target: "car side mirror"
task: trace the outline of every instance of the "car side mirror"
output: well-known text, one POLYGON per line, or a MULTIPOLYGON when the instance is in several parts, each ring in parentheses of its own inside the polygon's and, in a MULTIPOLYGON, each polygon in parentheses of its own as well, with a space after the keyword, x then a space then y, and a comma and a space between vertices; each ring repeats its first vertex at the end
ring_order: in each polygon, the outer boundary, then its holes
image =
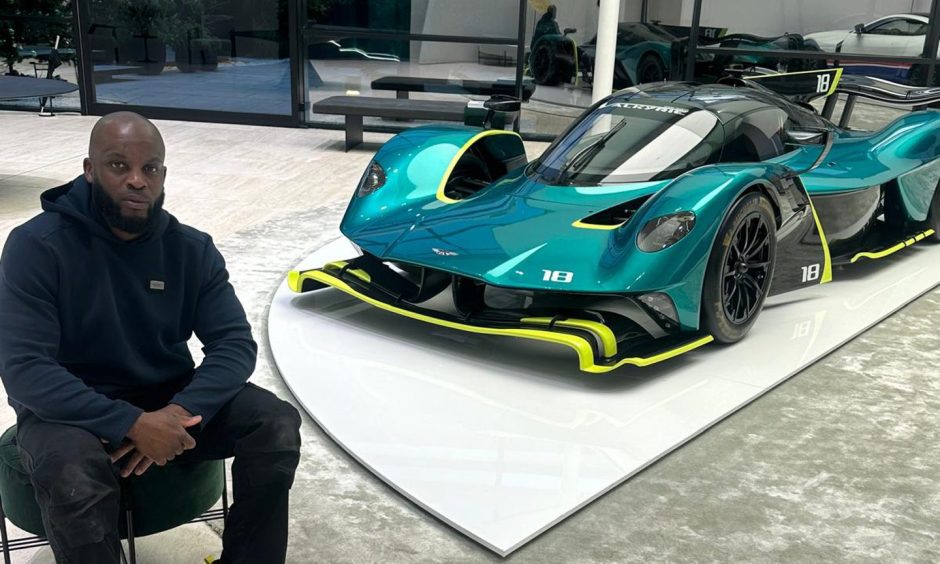
POLYGON ((786 140, 788 143, 801 145, 814 144, 822 144, 825 140, 825 132, 817 130, 788 130, 786 133, 786 140))
POLYGON ((484 108, 495 111, 504 112, 518 112, 521 108, 521 102, 516 98, 508 96, 494 96, 484 102, 484 108))
POLYGON ((857 34, 863 34, 865 30, 865 25, 862 23, 858 23, 860 24, 856 24, 854 28, 854 32, 857 34))
POLYGON ((571 34, 577 32, 577 29, 575 28, 564 28, 563 33, 565 35, 571 34))

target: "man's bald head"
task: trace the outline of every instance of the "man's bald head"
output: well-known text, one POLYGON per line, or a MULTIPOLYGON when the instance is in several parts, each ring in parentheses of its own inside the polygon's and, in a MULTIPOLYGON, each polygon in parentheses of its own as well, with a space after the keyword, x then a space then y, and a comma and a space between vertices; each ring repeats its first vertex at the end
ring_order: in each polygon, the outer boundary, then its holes
POLYGON ((165 147, 163 139, 159 131, 153 123, 146 118, 136 113, 127 111, 119 111, 101 117, 96 123, 92 130, 90 137, 88 155, 93 158, 101 153, 107 147, 122 138, 146 139, 153 143, 155 148, 159 150, 161 161, 165 154, 165 147))
POLYGON ((135 113, 122 111, 106 115, 95 124, 90 136, 88 157, 84 161, 84 176, 92 188, 92 199, 117 237, 127 240, 134 238, 153 225, 162 206, 166 169, 164 165, 165 147, 162 137, 157 129, 149 120, 135 113))

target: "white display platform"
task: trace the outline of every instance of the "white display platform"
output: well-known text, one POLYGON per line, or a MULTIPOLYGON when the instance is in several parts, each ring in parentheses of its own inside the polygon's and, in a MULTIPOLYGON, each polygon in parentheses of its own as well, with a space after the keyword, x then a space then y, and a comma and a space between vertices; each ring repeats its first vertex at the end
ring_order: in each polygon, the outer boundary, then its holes
MULTIPOLYGON (((579 372, 575 353, 564 347, 505 337, 468 334, 406 318, 372 307, 333 289, 298 295, 282 284, 273 299, 268 322, 269 342, 281 375, 308 413, 350 454, 395 489, 448 524, 504 556, 650 464, 940 283, 940 246, 920 244, 885 258, 835 270, 833 283, 771 298, 750 334, 735 346, 709 345, 675 359, 647 368, 626 367, 600 376, 579 372)), ((316 268, 328 261, 356 256, 348 242, 340 238, 310 256, 298 268, 316 268)))

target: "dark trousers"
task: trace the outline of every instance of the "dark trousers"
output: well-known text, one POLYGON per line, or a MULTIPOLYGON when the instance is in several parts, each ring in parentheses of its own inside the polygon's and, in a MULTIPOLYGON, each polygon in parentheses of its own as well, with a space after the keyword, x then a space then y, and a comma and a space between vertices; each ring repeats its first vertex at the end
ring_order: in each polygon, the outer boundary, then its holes
MULTIPOLYGON (((288 525, 288 497, 299 458, 301 420, 297 410, 271 393, 249 383, 200 430, 193 432, 197 446, 175 458, 174 462, 235 458, 231 466, 234 501, 224 528, 222 561, 226 563, 285 562, 288 525)), ((118 473, 124 460, 111 464, 108 451, 96 436, 78 427, 45 422, 27 412, 18 418, 17 442, 24 464, 34 486, 46 533, 58 563, 118 563, 120 558, 119 532, 120 500, 118 473)))

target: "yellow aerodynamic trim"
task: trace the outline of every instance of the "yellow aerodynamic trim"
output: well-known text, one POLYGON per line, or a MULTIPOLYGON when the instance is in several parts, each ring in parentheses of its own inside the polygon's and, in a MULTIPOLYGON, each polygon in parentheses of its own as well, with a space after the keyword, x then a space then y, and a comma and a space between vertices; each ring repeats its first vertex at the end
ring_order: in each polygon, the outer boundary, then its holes
POLYGON ((822 275, 820 280, 820 284, 831 282, 832 278, 832 270, 830 250, 820 221, 812 202, 811 198, 808 198, 812 214, 820 237, 824 255, 824 266, 822 275))
POLYGON ((523 318, 520 322, 525 323, 541 325, 553 325, 561 327, 583 329, 597 336, 601 343, 603 351, 603 356, 608 358, 617 355, 617 343, 616 338, 612 330, 602 323, 594 321, 578 319, 565 319, 557 320, 552 324, 554 318, 548 317, 534 317, 532 318, 523 318))
POLYGON ((743 79, 748 80, 759 80, 765 78, 806 74, 820 74, 824 72, 836 71, 828 89, 824 96, 829 96, 835 93, 838 84, 843 73, 843 67, 838 67, 834 69, 821 69, 804 71, 770 74, 751 76, 744 76, 743 79))
POLYGON ((453 204, 461 201, 450 198, 445 195, 445 190, 446 184, 453 170, 465 152, 477 141, 482 138, 494 135, 500 135, 504 134, 515 135, 521 139, 520 135, 514 131, 498 130, 486 130, 477 134, 471 138, 459 149, 450 162, 441 180, 436 192, 436 199, 447 204, 453 204))
POLYGON ((599 225, 595 224, 585 223, 580 220, 578 220, 572 223, 572 227, 585 229, 606 230, 613 230, 623 226, 625 222, 620 223, 615 225, 599 225))
POLYGON ((294 270, 288 272, 287 281, 288 286, 293 292, 298 293, 302 293, 302 282, 301 273, 298 271, 292 271, 294 270))
POLYGON ((653 356, 644 358, 629 358, 623 359, 614 365, 609 367, 598 367, 604 369, 596 372, 604 372, 615 369, 626 364, 630 364, 641 367, 650 365, 673 358, 714 341, 714 337, 710 335, 706 335, 696 340, 686 344, 653 356))
POLYGON ((863 252, 857 253, 851 260, 852 264, 863 258, 874 259, 878 259, 892 254, 914 244, 935 233, 934 229, 929 229, 903 241, 898 243, 889 248, 878 251, 870 252, 863 252))
POLYGON ((321 270, 310 270, 302 272, 293 271, 288 274, 288 282, 300 287, 304 279, 308 279, 331 286, 345 293, 381 309, 414 319, 437 325, 472 333, 509 336, 565 345, 575 350, 578 356, 580 370, 593 373, 605 373, 627 364, 643 367, 672 358, 711 342, 714 338, 709 335, 675 348, 650 357, 638 357, 622 359, 613 365, 597 365, 594 361, 594 352, 592 346, 585 338, 574 335, 534 329, 504 328, 495 328, 481 327, 445 320, 394 306, 372 298, 356 290, 343 281, 321 270))

